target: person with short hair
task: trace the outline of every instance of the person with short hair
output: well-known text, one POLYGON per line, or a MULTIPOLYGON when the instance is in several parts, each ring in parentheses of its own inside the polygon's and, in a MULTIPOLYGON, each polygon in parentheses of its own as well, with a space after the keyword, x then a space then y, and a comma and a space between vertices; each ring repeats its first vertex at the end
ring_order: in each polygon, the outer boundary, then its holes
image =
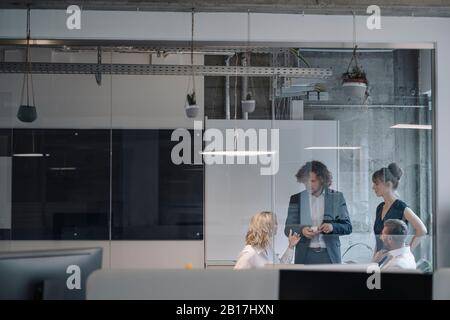
POLYGON ((389 219, 384 222, 384 226, 380 237, 384 244, 383 255, 378 262, 381 270, 397 270, 416 269, 416 262, 414 256, 411 252, 410 247, 405 242, 408 232, 408 227, 405 222, 399 219, 389 219))
POLYGON ((287 264, 291 263, 294 252, 294 248, 300 239, 300 236, 290 231, 288 239, 289 239, 289 243, 288 247, 280 259, 274 254, 271 245, 273 238, 276 234, 278 225, 276 215, 273 213, 268 211, 264 211, 254 215, 251 219, 249 227, 246 236, 246 245, 239 255, 238 259, 234 267, 235 270, 240 269, 264 268, 265 264, 278 263, 287 264))
POLYGON ((352 231, 352 225, 350 221, 345 199, 342 193, 331 189, 332 179, 332 175, 324 163, 317 161, 311 161, 304 164, 297 173, 296 176, 298 182, 304 184, 306 190, 291 196, 289 204, 287 217, 285 225, 285 233, 288 237, 291 229, 302 236, 301 241, 297 244, 295 252, 295 264, 316 264, 341 263, 340 238, 341 235, 349 235, 352 231))

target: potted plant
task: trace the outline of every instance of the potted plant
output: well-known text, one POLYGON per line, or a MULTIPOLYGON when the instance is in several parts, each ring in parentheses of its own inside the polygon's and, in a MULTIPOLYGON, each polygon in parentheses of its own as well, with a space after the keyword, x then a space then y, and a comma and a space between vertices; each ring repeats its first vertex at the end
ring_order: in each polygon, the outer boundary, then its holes
POLYGON ((352 58, 348 67, 347 72, 343 73, 342 78, 342 84, 345 94, 348 96, 349 100, 365 101, 368 96, 368 81, 366 75, 361 66, 358 65, 356 53, 356 45, 353 51, 352 58), (354 63, 352 67, 352 62, 354 63))
POLYGON ((192 16, 191 14, 192 19, 191 42, 191 50, 190 54, 192 73, 192 92, 193 93, 189 94, 189 82, 188 85, 188 90, 185 107, 185 112, 187 117, 189 118, 193 118, 197 117, 200 108, 197 104, 196 99, 196 92, 195 79, 194 56, 194 9, 192 9, 192 16))
POLYGON ((242 100, 241 103, 242 108, 242 112, 250 113, 254 111, 255 109, 255 101, 252 97, 251 92, 247 93, 245 100, 242 100))
POLYGON ((189 118, 193 118, 197 117, 199 111, 199 107, 197 104, 196 100, 195 91, 193 91, 192 94, 187 94, 187 98, 185 108, 186 116, 189 118))
POLYGON ((37 114, 35 102, 35 92, 33 86, 33 80, 31 72, 30 46, 30 9, 28 6, 27 13, 27 31, 26 54, 26 62, 27 68, 24 75, 21 93, 20 101, 20 105, 17 114, 17 118, 21 121, 27 123, 34 122, 37 118, 37 114), (24 101, 24 93, 26 93, 26 104, 24 101), (30 104, 30 95, 32 98, 32 104, 30 104), (31 81, 31 87, 29 91, 29 84, 31 81))

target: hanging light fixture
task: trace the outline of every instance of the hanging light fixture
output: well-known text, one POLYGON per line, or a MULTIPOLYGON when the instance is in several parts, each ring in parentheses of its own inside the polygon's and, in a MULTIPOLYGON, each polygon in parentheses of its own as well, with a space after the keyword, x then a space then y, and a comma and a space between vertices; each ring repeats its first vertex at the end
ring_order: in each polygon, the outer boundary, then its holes
POLYGON ((47 154, 44 154, 40 152, 36 152, 36 146, 35 148, 36 141, 35 136, 35 132, 33 129, 31 132, 31 152, 28 151, 24 152, 13 153, 13 157, 48 157, 51 155, 47 154))
POLYGON ((27 32, 26 55, 26 69, 24 74, 22 87, 21 94, 21 101, 17 115, 18 119, 23 122, 30 123, 36 120, 37 116, 34 92, 32 75, 31 70, 31 66, 29 45, 30 41, 30 8, 28 5, 27 14, 27 32), (26 104, 24 104, 24 92, 26 92, 26 104), (30 88, 31 90, 32 104, 30 104, 30 88), (29 82, 31 82, 31 88, 29 86, 29 82))

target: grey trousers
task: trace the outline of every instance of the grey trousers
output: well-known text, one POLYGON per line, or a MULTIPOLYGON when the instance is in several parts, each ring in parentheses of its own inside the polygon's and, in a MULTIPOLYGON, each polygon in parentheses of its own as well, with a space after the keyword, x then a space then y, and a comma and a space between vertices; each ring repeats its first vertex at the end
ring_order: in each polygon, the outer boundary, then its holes
POLYGON ((328 253, 326 249, 322 249, 322 251, 320 252, 316 252, 312 249, 310 248, 309 247, 306 255, 304 264, 330 264, 332 263, 328 253))

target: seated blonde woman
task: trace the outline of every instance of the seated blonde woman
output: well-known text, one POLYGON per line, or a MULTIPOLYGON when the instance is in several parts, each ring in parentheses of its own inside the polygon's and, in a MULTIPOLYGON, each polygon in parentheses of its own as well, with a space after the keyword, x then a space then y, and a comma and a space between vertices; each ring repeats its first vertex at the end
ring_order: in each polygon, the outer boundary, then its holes
POLYGON ((297 233, 293 234, 291 229, 289 233, 289 242, 288 247, 282 256, 279 260, 274 256, 270 245, 274 236, 276 235, 278 225, 276 215, 271 212, 264 211, 254 215, 251 219, 250 225, 246 235, 246 245, 239 256, 234 269, 242 269, 263 268, 265 264, 278 263, 286 264, 291 263, 293 256, 295 247, 301 238, 297 233))

